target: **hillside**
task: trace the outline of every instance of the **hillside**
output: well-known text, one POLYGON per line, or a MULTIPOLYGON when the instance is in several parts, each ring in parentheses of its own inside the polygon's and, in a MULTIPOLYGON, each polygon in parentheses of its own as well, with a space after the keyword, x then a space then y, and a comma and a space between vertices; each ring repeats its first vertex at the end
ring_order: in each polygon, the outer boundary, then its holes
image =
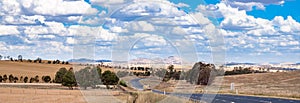
POLYGON ((230 83, 234 83, 235 84, 235 88, 237 89, 239 93, 246 94, 258 95, 277 96, 289 97, 300 98, 300 82, 299 84, 300 78, 300 71, 294 71, 292 72, 286 72, 270 73, 250 74, 243 75, 225 76, 223 80, 221 91, 226 92, 230 91, 230 83))
POLYGON ((13 74, 14 76, 18 76, 18 77, 22 76, 26 76, 33 77, 37 75, 41 76, 48 75, 52 77, 54 77, 55 74, 58 69, 62 67, 66 67, 67 69, 71 67, 72 65, 53 64, 42 64, 38 63, 20 62, 2 61, 0 61, 0 75, 2 75, 7 74, 5 75, 13 74))

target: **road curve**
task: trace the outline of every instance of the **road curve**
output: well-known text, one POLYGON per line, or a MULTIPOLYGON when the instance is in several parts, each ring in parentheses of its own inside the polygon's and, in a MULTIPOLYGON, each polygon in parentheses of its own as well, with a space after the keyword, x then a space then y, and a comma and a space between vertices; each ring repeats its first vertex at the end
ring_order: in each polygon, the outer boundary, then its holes
MULTIPOLYGON (((264 97, 246 96, 235 95, 223 94, 205 94, 206 95, 205 97, 211 97, 208 95, 212 95, 214 98, 212 102, 213 103, 300 103, 300 100, 283 99, 279 98, 272 98, 264 97)), ((204 98, 203 95, 203 94, 193 94, 175 93, 165 93, 167 95, 171 95, 179 97, 188 98, 192 99, 193 100, 201 100, 201 98, 204 98)), ((130 81, 130 82, 133 87, 134 88, 138 90, 143 90, 143 85, 139 82, 140 78, 136 79, 134 79, 130 81)), ((156 90, 152 90, 152 92, 162 94, 164 94, 164 92, 162 91, 156 90)))

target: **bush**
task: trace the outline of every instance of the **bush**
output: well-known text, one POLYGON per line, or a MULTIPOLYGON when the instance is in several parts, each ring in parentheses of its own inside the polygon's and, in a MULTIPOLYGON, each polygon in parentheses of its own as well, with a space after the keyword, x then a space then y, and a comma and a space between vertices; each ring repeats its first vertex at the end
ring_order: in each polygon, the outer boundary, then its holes
POLYGON ((4 74, 3 77, 3 81, 6 82, 8 78, 6 74, 4 74))
POLYGON ((125 81, 121 80, 119 84, 122 86, 127 87, 127 85, 125 81))
POLYGON ((11 84, 14 80, 14 77, 11 73, 9 76, 9 81, 11 84))
POLYGON ((34 81, 38 83, 39 81, 39 76, 37 74, 34 79, 34 81))
POLYGON ((18 77, 14 77, 14 83, 15 83, 19 80, 18 77))
POLYGON ((42 76, 42 80, 46 83, 49 83, 51 81, 51 77, 49 76, 42 76))
POLYGON ((29 83, 33 83, 35 81, 34 78, 31 77, 29 83))
POLYGON ((105 71, 102 75, 101 79, 104 85, 114 85, 118 84, 119 79, 116 74, 112 72, 107 70, 108 71, 105 71))
POLYGON ((0 76, 0 81, 1 83, 3 79, 1 75, 0 76))
POLYGON ((28 82, 28 77, 27 76, 23 78, 25 79, 23 80, 25 84, 26 83, 28 82))

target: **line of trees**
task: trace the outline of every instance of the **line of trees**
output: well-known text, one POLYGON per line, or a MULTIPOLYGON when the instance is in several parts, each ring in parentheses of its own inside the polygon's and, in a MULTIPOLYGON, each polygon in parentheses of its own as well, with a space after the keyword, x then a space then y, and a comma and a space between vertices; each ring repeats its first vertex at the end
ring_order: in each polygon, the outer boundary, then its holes
POLYGON ((68 70, 65 68, 60 68, 56 73, 54 81, 56 83, 60 83, 64 86, 66 86, 70 89, 73 89, 73 87, 79 86, 85 89, 87 89, 87 87, 91 87, 94 88, 98 85, 100 85, 102 84, 107 86, 108 88, 108 85, 117 85, 119 82, 119 78, 115 73, 108 70, 102 73, 102 71, 100 67, 85 67, 85 68, 78 71, 74 72, 73 68, 71 68, 68 70))
MULTIPOLYGON (((0 83, 8 83, 6 82, 13 83, 18 83, 16 82, 25 83, 38 83, 40 82, 39 77, 37 74, 35 77, 31 77, 29 80, 29 77, 25 76, 26 77, 20 76, 20 78, 19 78, 16 76, 14 76, 11 74, 7 76, 6 74, 2 75, 4 76, 0 75, 0 83)), ((49 76, 42 76, 42 81, 46 83, 52 82, 51 81, 51 77, 49 76)))
POLYGON ((168 68, 166 69, 160 69, 156 71, 155 72, 154 74, 159 77, 162 78, 162 81, 166 82, 173 79, 174 80, 185 80, 190 83, 192 84, 201 85, 209 85, 214 79, 217 75, 222 75, 222 71, 217 71, 215 65, 211 64, 201 63, 203 62, 197 62, 199 63, 195 63, 192 69, 185 72, 181 71, 178 71, 174 70, 174 66, 172 65, 168 66, 168 68))
POLYGON ((226 70, 225 75, 236 75, 243 74, 258 73, 266 73, 266 71, 262 71, 254 70, 249 67, 244 68, 242 67, 233 67, 235 68, 231 71, 227 71, 226 70))
MULTIPOLYGON (((4 56, 0 55, 0 60, 4 59, 8 59, 8 60, 17 62, 17 61, 21 62, 26 61, 25 58, 24 60, 22 55, 18 55, 17 59, 12 58, 14 57, 8 56, 4 56)), ((52 61, 47 61, 48 64, 69 64, 69 62, 67 61, 54 60, 52 61)), ((30 62, 37 63, 43 63, 42 59, 38 57, 38 58, 34 60, 28 59, 27 58, 27 62, 29 62, 32 63, 30 62)))

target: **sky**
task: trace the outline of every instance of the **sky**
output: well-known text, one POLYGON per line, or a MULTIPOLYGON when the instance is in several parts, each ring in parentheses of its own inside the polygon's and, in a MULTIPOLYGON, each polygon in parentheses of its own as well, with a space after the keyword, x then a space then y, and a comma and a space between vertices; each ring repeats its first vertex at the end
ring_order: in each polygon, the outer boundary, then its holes
POLYGON ((39 57, 43 59, 56 59, 65 60, 82 58, 120 60, 128 60, 136 58, 166 58, 170 56, 175 56, 187 61, 225 62, 278 63, 288 62, 291 63, 300 63, 300 25, 299 0, 169 0, 63 0, 0 0, 0 55, 5 56, 10 56, 15 58, 19 55, 29 59, 35 59, 39 57))

